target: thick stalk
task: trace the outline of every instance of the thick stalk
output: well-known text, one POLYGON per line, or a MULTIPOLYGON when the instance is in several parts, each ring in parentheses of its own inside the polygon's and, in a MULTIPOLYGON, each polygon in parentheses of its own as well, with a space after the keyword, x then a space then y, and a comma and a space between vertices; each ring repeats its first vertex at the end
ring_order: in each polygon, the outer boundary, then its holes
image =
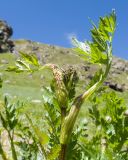
POLYGON ((62 125, 60 140, 60 143, 63 144, 67 144, 70 138, 75 122, 81 107, 85 99, 86 99, 96 90, 100 83, 100 81, 95 84, 87 91, 83 94, 78 97, 77 98, 74 103, 70 110, 69 114, 66 116, 62 125))

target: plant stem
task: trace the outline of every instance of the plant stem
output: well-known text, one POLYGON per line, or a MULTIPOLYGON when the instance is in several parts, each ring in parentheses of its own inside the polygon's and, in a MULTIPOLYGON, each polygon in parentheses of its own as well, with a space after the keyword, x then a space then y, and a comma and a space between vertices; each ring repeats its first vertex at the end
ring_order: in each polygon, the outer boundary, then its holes
POLYGON ((6 155, 3 149, 1 143, 0 146, 0 153, 2 157, 3 160, 7 160, 7 159, 6 155))
POLYGON ((65 144, 61 144, 61 147, 60 156, 59 160, 67 160, 65 159, 66 157, 66 153, 67 145, 65 144))
POLYGON ((13 139, 13 135, 12 137, 10 131, 8 131, 8 133, 11 145, 12 155, 13 159, 16 160, 17 160, 17 157, 14 144, 13 139))
POLYGON ((63 121, 66 116, 66 108, 61 108, 61 126, 63 123, 63 121))
POLYGON ((68 142, 70 138, 72 131, 73 128, 77 117, 80 110, 81 105, 82 105, 81 101, 82 95, 78 97, 77 98, 77 99, 73 106, 71 108, 69 113, 65 118, 62 125, 60 139, 60 143, 64 145, 64 144, 68 144, 68 142))
POLYGON ((63 122, 61 130, 60 143, 63 144, 67 144, 70 138, 73 128, 77 118, 79 112, 82 105, 85 100, 86 99, 96 90, 99 85, 100 85, 101 81, 100 81, 96 83, 90 88, 90 89, 82 94, 83 95, 78 96, 74 102, 74 103, 71 108, 69 113, 65 118, 63 122))

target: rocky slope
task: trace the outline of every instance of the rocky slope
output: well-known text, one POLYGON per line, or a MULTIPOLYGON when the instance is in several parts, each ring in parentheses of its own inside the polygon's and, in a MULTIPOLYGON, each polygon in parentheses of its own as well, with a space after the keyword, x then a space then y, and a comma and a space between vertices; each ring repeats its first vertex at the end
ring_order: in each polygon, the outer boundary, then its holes
MULTIPOLYGON (((97 66, 93 65, 93 66, 88 63, 84 62, 74 53, 73 49, 65 48, 60 47, 51 45, 43 44, 35 42, 33 42, 29 40, 16 40, 15 43, 15 52, 22 51, 26 53, 33 53, 37 55, 40 60, 44 63, 54 63, 64 67, 72 65, 78 72, 80 79, 80 80, 85 82, 85 86, 88 82, 90 78, 91 79, 93 75, 96 70, 97 66)), ((108 78, 105 83, 105 85, 107 85, 111 88, 115 90, 123 92, 124 91, 128 91, 128 61, 115 57, 113 59, 112 67, 108 78)))

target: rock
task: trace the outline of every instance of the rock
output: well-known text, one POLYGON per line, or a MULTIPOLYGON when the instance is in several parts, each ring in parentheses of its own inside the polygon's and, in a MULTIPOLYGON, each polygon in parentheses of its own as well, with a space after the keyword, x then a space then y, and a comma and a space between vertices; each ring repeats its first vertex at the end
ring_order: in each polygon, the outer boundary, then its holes
POLYGON ((123 83, 124 89, 124 90, 128 90, 128 85, 124 84, 123 83))
POLYGON ((11 40, 10 39, 11 35, 12 37, 13 31, 12 27, 9 26, 6 21, 0 20, 0 52, 3 53, 8 51, 13 52, 14 48, 14 42, 11 40))
POLYGON ((66 52, 62 50, 60 50, 60 54, 65 54, 66 52))
POLYGON ((124 65, 121 61, 120 63, 117 62, 114 66, 114 68, 120 70, 120 71, 124 71, 125 69, 125 63, 124 65))
POLYGON ((91 80, 92 80, 93 76, 90 74, 86 77, 91 80))
POLYGON ((119 83, 108 82, 103 83, 108 86, 110 88, 116 91, 123 92, 124 90, 124 85, 118 84, 119 83))
POLYGON ((84 70, 87 71, 90 69, 90 66, 83 66, 84 70))
POLYGON ((32 49, 32 51, 38 51, 39 49, 39 47, 33 46, 32 49))

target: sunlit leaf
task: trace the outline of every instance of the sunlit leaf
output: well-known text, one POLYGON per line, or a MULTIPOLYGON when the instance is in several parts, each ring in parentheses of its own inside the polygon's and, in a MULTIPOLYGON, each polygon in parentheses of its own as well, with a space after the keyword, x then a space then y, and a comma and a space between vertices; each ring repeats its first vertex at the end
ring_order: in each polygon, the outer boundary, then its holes
POLYGON ((25 61, 19 60, 16 61, 16 65, 19 69, 20 70, 24 70, 22 71, 26 70, 30 70, 30 68, 29 63, 28 65, 25 61))
POLYGON ((31 55, 21 52, 20 53, 21 55, 24 60, 25 61, 36 66, 39 66, 39 62, 37 57, 33 54, 29 54, 31 55))
POLYGON ((79 41, 75 38, 72 39, 72 41, 75 47, 76 47, 75 50, 80 57, 89 62, 99 64, 107 64, 108 58, 110 58, 109 55, 110 57, 112 53, 110 54, 111 50, 110 52, 108 51, 111 47, 112 40, 116 25, 116 16, 114 11, 108 16, 106 16, 102 18, 101 17, 98 26, 98 27, 91 21, 93 28, 94 29, 91 29, 92 42, 87 42, 89 41, 83 42, 85 43, 79 41))

